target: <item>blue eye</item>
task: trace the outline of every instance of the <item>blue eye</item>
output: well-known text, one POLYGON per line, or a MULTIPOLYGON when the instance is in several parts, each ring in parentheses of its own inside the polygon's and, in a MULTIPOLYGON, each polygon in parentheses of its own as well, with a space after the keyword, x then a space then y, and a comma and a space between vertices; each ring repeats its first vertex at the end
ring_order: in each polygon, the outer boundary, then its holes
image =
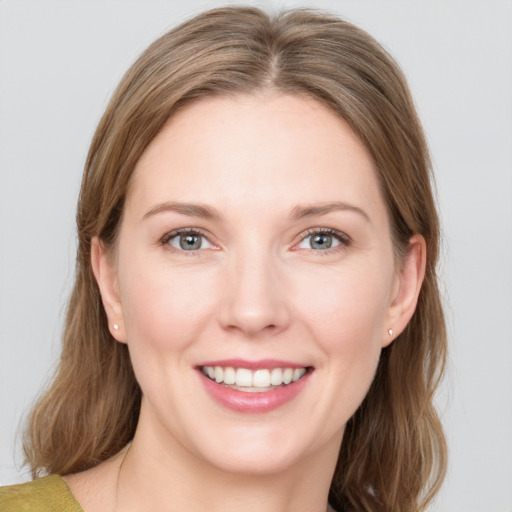
POLYGON ((162 240, 163 244, 167 244, 176 249, 184 251, 194 251, 211 248, 213 246, 206 237, 196 231, 180 231, 171 233, 162 240))
POLYGON ((340 233, 327 230, 318 230, 320 231, 313 232, 304 237, 297 246, 299 249, 311 249, 317 251, 324 251, 335 248, 341 245, 348 245, 349 243, 348 237, 340 233))

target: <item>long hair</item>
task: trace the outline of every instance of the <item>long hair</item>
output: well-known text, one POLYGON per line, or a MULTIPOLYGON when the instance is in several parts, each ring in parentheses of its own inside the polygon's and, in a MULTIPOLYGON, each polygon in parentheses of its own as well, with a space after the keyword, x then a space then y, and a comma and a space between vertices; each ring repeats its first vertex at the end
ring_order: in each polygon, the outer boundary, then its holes
POLYGON ((309 10, 291 10, 272 16, 252 7, 228 7, 208 11, 179 26, 154 42, 126 73, 111 100, 93 138, 84 171, 77 212, 78 246, 75 284, 68 307, 61 360, 52 383, 33 410, 25 438, 25 453, 34 477, 49 473, 67 474, 90 468, 115 454, 134 437, 142 394, 135 379, 126 346, 112 339, 90 263, 92 236, 99 236, 107 246, 115 243, 128 187, 136 162, 170 117, 195 99, 216 96, 234 96, 272 90, 314 98, 348 123, 367 148, 374 161, 381 190, 388 209, 397 264, 404 255, 411 235, 421 234, 427 244, 427 266, 417 308, 407 328, 383 351, 373 383, 364 401, 347 424, 330 492, 330 503, 340 510, 409 512, 423 510, 440 486, 446 467, 446 444, 439 419, 433 405, 433 397, 443 371, 446 351, 446 333, 436 273, 438 255, 439 227, 431 183, 431 165, 424 135, 402 72, 385 50, 366 32, 334 16, 309 10))

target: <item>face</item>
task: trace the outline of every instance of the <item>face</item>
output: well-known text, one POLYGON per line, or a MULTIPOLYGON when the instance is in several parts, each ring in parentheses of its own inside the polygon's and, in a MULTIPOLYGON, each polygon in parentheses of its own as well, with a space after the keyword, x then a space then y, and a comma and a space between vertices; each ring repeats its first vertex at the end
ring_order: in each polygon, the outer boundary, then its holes
POLYGON ((104 253, 98 245, 93 263, 110 323, 120 324, 113 336, 128 344, 135 373, 144 394, 138 433, 159 448, 178 449, 205 464, 236 472, 270 472, 285 469, 305 460, 320 461, 337 453, 346 423, 360 405, 372 381, 382 347, 390 342, 389 327, 397 333, 405 325, 404 300, 416 293, 418 285, 407 285, 407 271, 395 266, 388 217, 371 158, 365 148, 343 121, 311 98, 278 94, 272 96, 204 99, 176 114, 149 146, 137 164, 127 199, 114 259, 104 253))

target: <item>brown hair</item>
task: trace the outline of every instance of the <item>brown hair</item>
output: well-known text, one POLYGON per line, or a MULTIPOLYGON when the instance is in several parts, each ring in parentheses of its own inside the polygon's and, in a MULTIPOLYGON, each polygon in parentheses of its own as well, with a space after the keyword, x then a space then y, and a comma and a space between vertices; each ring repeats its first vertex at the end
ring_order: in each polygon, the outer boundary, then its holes
POLYGON ((229 7, 205 12, 159 38, 144 52, 123 78, 97 128, 87 160, 78 205, 77 220, 79 239, 75 284, 67 314, 62 355, 53 383, 34 408, 25 440, 25 452, 34 477, 45 473, 66 474, 90 468, 118 452, 134 436, 142 394, 133 373, 126 345, 113 341, 90 264, 91 238, 97 235, 108 245, 115 241, 132 172, 141 154, 173 113, 195 99, 215 95, 254 94, 268 89, 313 97, 345 120, 362 140, 373 157, 390 217, 397 256, 405 254, 411 234, 422 234, 427 244, 427 269, 417 308, 408 326, 392 344, 383 350, 376 376, 367 397, 347 425, 330 493, 330 503, 340 510, 409 512, 423 509, 441 485, 446 465, 446 446, 440 422, 433 405, 433 397, 445 364, 446 334, 436 275, 439 227, 431 186, 431 167, 425 140, 405 79, 394 61, 372 37, 352 25, 333 16, 307 10, 291 10, 272 17, 255 8, 229 7))

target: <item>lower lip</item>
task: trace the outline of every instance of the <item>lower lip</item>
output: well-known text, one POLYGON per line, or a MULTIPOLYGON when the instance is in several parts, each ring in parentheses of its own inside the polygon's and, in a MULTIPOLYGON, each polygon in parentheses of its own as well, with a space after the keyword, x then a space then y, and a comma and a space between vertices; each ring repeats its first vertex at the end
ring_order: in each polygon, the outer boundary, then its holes
POLYGON ((284 405, 294 399, 303 389, 310 377, 310 370, 302 378, 295 382, 269 391, 259 392, 245 392, 229 388, 212 380, 200 373, 201 380, 206 390, 215 401, 221 405, 236 412, 249 413, 265 413, 276 409, 284 405))

